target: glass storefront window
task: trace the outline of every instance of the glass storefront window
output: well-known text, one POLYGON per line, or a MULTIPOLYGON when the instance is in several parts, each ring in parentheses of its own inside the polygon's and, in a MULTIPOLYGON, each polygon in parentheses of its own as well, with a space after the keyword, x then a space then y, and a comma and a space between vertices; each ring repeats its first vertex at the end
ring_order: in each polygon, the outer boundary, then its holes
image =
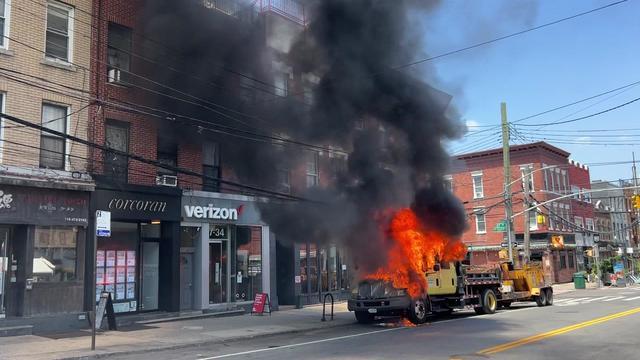
POLYGON ((337 290, 337 252, 335 246, 331 246, 327 248, 322 248, 320 251, 320 259, 321 273, 322 285, 321 290, 324 292, 337 290))
POLYGON ((119 312, 137 311, 138 297, 138 291, 137 284, 139 264, 139 256, 138 252, 139 240, 138 223, 115 222, 111 222, 111 237, 99 237, 96 255, 96 300, 97 302, 102 291, 110 292, 114 303, 114 311, 119 312))
POLYGON ((308 259, 307 258, 307 253, 306 244, 300 245, 299 253, 300 275, 301 293, 307 293, 308 289, 307 266, 308 259))
POLYGON ((36 226, 35 231, 33 268, 33 274, 35 282, 58 282, 73 281, 77 279, 77 227, 51 226, 36 226))
POLYGON ((235 241, 236 249, 235 279, 234 286, 235 301, 252 301, 257 293, 262 292, 262 231, 260 227, 252 227, 238 226, 236 229, 236 237, 235 241))

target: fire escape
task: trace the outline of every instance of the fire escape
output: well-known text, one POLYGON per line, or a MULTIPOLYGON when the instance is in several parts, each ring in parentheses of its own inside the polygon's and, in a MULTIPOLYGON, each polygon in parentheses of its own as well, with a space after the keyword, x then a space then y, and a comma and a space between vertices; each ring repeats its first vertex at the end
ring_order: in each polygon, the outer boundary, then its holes
POLYGON ((272 13, 283 17, 300 25, 305 26, 309 23, 306 15, 304 6, 298 0, 202 0, 204 7, 221 12, 227 15, 239 18, 245 18, 249 15, 272 13))

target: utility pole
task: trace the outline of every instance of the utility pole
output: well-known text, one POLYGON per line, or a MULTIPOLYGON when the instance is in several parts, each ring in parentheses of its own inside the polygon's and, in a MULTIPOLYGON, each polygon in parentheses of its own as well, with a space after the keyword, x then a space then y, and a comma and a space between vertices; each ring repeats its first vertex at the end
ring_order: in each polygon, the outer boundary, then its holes
POLYGON ((513 263, 513 238, 512 215, 511 179, 510 162, 510 153, 509 138, 510 134, 509 129, 509 125, 507 119, 507 112, 506 103, 502 102, 501 105, 501 119, 502 131, 503 153, 504 183, 504 195, 505 217, 507 237, 508 251, 509 262, 513 263))
MULTIPOLYGON (((527 210, 524 214, 524 263, 528 264, 530 260, 530 210, 527 210)), ((524 203, 525 209, 528 209, 530 207, 530 203, 529 199, 530 195, 530 181, 531 169, 528 165, 524 170, 523 178, 524 184, 524 203)))
MULTIPOLYGON (((632 152, 632 156, 633 164, 632 168, 633 176, 634 196, 638 197, 638 185, 637 172, 635 158, 635 152, 632 152)), ((636 242, 640 240, 640 223, 638 222, 640 219, 640 209, 634 207, 633 205, 633 209, 635 213, 635 217, 634 221, 636 221, 635 228, 636 242)), ((632 255, 632 272, 635 273, 635 266, 634 261, 632 255)), ((632 237, 633 235, 633 227, 632 229, 632 237)))

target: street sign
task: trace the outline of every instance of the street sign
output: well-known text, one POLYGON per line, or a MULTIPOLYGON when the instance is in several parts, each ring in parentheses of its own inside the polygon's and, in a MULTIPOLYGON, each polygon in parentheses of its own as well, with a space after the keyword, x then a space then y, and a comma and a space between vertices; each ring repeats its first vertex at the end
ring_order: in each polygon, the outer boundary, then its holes
POLYGON ((493 231, 498 232, 506 232, 507 230, 507 225, 505 219, 497 224, 496 225, 493 230, 493 231))
POLYGON ((110 237, 111 233, 110 227, 111 223, 111 212, 107 211, 97 210, 96 213, 96 235, 102 237, 110 237))

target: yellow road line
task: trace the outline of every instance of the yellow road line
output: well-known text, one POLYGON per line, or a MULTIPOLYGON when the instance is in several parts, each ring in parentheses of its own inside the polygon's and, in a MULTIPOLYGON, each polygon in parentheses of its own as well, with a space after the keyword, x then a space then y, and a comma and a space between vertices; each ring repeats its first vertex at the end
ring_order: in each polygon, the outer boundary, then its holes
POLYGON ((587 327, 595 325, 611 320, 631 315, 633 314, 640 313, 640 308, 636 308, 630 310, 598 318, 584 322, 564 327, 543 333, 531 336, 514 341, 491 347, 479 351, 478 354, 484 354, 486 355, 493 354, 505 351, 548 338, 587 327))

